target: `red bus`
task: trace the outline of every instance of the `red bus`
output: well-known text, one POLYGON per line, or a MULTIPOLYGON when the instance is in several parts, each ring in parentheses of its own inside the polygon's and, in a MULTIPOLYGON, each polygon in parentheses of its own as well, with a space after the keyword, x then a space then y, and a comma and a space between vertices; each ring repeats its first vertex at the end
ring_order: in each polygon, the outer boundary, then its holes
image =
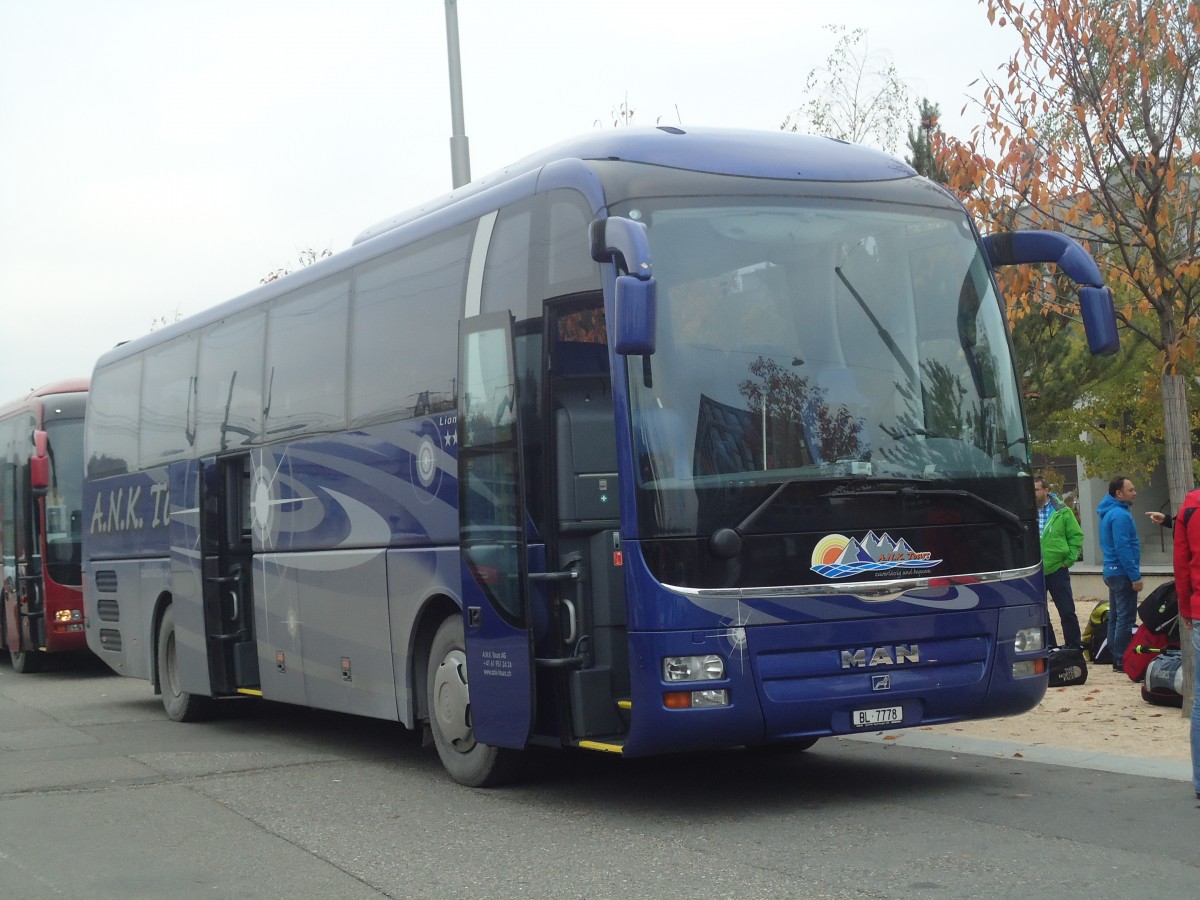
POLYGON ((74 379, 49 384, 12 403, 0 406, 0 544, 3 554, 3 581, 0 590, 0 646, 7 650, 14 669, 20 673, 36 672, 48 653, 86 650, 81 582, 82 489, 84 417, 88 388, 87 379, 74 379))

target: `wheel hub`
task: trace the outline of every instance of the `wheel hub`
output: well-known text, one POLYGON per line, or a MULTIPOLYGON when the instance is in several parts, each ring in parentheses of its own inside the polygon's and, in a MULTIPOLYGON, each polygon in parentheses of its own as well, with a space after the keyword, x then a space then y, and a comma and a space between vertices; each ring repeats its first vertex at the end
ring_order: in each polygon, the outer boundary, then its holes
POLYGON ((436 717, 439 728, 446 740, 461 752, 468 752, 475 744, 470 721, 470 705, 465 653, 456 649, 446 654, 436 672, 433 691, 433 713, 436 717))

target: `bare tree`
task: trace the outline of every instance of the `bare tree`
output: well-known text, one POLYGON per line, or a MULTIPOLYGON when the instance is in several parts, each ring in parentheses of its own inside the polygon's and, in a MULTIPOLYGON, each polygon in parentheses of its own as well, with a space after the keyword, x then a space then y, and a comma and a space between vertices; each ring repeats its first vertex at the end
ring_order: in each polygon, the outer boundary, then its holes
POLYGON ((908 89, 898 74, 888 53, 870 51, 866 30, 860 27, 849 31, 842 25, 830 25, 825 28, 840 38, 823 66, 811 69, 805 81, 806 101, 786 117, 780 129, 788 131, 810 130, 815 133, 855 143, 871 144, 889 152, 895 152, 908 118, 910 106, 908 89))
POLYGON ((298 252, 298 265, 294 267, 281 267, 269 272, 260 279, 260 284, 266 284, 279 279, 299 269, 307 267, 322 259, 333 255, 332 249, 328 248, 318 251, 312 248, 305 248, 298 252))

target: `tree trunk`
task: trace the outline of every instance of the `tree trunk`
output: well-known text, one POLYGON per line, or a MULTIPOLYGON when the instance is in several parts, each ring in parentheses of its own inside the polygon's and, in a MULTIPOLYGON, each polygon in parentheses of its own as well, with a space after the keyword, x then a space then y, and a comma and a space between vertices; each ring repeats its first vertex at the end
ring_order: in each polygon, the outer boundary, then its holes
POLYGON ((1162 380, 1162 392, 1164 421, 1165 465, 1168 481, 1169 497, 1172 511, 1178 510, 1186 494, 1194 488, 1191 436, 1188 424, 1188 407, 1184 375, 1165 375, 1162 380))
MULTIPOLYGON (((1177 513, 1185 496, 1194 486, 1191 439, 1184 375, 1164 375, 1162 382, 1164 422, 1165 464, 1167 472, 1171 510, 1177 513)), ((1185 718, 1190 716, 1193 700, 1193 671, 1196 663, 1189 633, 1181 627, 1180 631, 1183 665, 1184 692, 1181 713, 1185 718)))

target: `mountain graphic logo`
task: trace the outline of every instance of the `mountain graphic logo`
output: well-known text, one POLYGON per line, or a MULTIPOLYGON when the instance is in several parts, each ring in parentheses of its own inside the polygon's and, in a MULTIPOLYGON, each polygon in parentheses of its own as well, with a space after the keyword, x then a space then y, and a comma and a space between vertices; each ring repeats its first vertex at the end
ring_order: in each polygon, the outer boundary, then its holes
POLYGON ((813 551, 811 570, 824 577, 835 579, 899 569, 928 569, 941 563, 942 559, 933 559, 930 552, 916 550, 903 538, 897 542, 886 533, 877 536, 872 530, 861 539, 837 534, 827 535, 819 541, 813 551))

